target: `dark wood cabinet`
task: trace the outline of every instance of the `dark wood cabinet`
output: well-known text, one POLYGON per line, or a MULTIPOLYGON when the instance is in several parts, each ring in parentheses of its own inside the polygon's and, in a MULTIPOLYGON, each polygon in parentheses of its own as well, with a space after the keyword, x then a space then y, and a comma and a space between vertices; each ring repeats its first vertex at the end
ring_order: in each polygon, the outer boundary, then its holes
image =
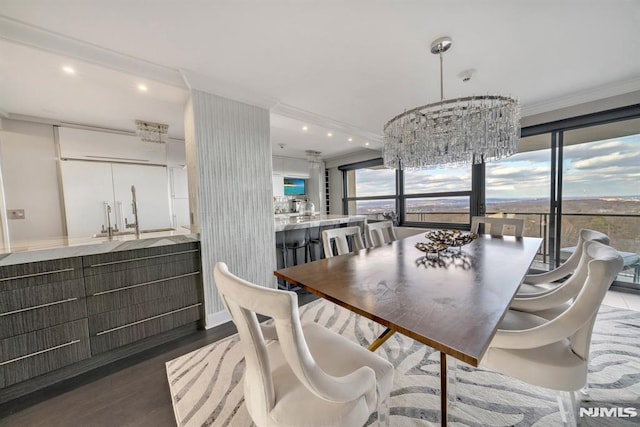
POLYGON ((143 249, 128 252, 128 258, 119 253, 85 257, 84 262, 84 270, 87 292, 87 311, 89 319, 92 354, 97 354, 177 328, 186 324, 196 322, 202 318, 200 257, 197 243, 143 249))
POLYGON ((74 321, 0 340, 0 368, 2 372, 0 376, 0 387, 6 387, 90 357, 88 329, 87 318, 74 321))
POLYGON ((66 378, 175 338, 184 331, 195 330, 203 321, 201 264, 199 242, 176 244, 0 267, 0 402, 7 401, 66 378))
POLYGON ((0 387, 6 387, 90 357, 89 338, 81 257, 63 259, 22 264, 0 267, 0 387))

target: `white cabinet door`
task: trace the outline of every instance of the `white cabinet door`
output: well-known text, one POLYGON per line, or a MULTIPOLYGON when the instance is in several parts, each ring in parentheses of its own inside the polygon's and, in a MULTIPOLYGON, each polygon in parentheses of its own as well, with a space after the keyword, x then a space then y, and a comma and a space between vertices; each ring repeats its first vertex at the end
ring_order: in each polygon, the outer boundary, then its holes
POLYGON ((111 165, 110 163, 106 163, 75 161, 62 161, 61 167, 67 228, 67 235, 71 237, 89 237, 108 227, 106 211, 106 203, 112 208, 111 220, 111 226, 116 227, 111 165))
POLYGON ((306 160, 293 158, 283 158, 283 176, 302 178, 308 178, 310 175, 310 171, 309 164, 306 160))
POLYGON ((129 162, 148 162, 158 164, 166 164, 166 149, 165 144, 161 144, 149 142, 142 142, 140 138, 136 136, 105 132, 71 128, 59 127, 58 130, 61 158, 84 159, 129 162))
POLYGON ((173 226, 176 228, 181 227, 190 228, 189 199, 180 198, 182 199, 172 199, 174 218, 173 226))
POLYGON ((188 179, 187 170, 180 167, 176 168, 170 168, 171 182, 171 198, 189 198, 188 189, 188 179))
POLYGON ((272 176, 273 182, 273 196, 275 197, 284 196, 284 179, 282 175, 274 175, 272 176))
MULTIPOLYGON (((170 204, 169 197, 167 171, 166 167, 125 164, 113 164, 113 177, 114 197, 117 205, 121 204, 123 217, 130 224, 135 223, 132 206, 132 198, 131 185, 135 186, 137 199, 139 228, 143 230, 166 228, 171 227, 170 204)), ((123 218, 121 230, 125 228, 123 218)))

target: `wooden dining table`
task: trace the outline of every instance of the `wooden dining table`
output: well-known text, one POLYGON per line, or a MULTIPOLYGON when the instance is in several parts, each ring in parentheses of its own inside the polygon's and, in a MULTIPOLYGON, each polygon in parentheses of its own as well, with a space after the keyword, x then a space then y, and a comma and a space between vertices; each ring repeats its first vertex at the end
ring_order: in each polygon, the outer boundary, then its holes
POLYGON ((493 237, 482 234, 465 246, 450 249, 438 255, 424 253, 416 248, 417 242, 428 242, 423 233, 381 246, 274 271, 275 276, 385 326, 387 330, 369 347, 373 351, 394 333, 398 332, 440 352, 441 412, 441 425, 447 425, 447 355, 471 365, 477 367, 489 345, 519 286, 538 252, 542 239, 526 237, 493 237))

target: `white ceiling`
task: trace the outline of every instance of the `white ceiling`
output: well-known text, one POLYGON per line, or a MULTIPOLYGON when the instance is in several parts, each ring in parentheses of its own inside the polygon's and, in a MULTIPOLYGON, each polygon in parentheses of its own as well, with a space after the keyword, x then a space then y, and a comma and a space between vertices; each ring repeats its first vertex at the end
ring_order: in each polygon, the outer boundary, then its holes
POLYGON ((190 86, 272 110, 272 140, 275 154, 303 157, 305 150, 321 151, 324 159, 367 148, 379 148, 384 123, 398 112, 439 99, 439 60, 428 52, 431 41, 445 34, 453 38, 453 47, 445 55, 445 97, 498 93, 519 97, 525 114, 539 112, 640 89, 640 2, 636 0, 544 0, 533 2, 502 0, 401 1, 385 0, 269 0, 184 1, 78 0, 0 0, 0 109, 5 112, 132 131, 135 118, 170 124, 170 136, 183 137, 182 110, 187 97, 185 77, 190 86), (456 75, 470 68, 477 70, 469 82, 464 82, 456 75), (74 77, 62 73, 62 65, 72 64, 79 71, 74 77), (135 87, 143 81, 150 89, 143 95, 135 87))

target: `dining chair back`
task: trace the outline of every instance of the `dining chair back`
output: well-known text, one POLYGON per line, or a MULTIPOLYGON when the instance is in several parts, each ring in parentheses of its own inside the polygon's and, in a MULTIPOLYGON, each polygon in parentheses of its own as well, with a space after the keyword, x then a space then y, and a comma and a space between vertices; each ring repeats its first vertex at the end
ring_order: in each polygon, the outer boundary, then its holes
POLYGON ((367 223, 366 228, 366 235, 369 247, 375 247, 398 240, 397 239, 396 235, 392 221, 381 221, 379 222, 371 223, 367 223))
MULTIPOLYGON (((567 418, 575 421, 576 397, 574 392, 585 386, 587 381, 589 351, 593 327, 598 310, 609 287, 623 266, 622 258, 615 249, 595 241, 585 242, 581 258, 572 279, 583 282, 580 291, 570 305, 560 314, 550 320, 535 314, 513 310, 507 312, 480 364, 530 384, 569 393, 571 411, 565 414, 567 418)), ((561 408, 565 405, 560 398, 561 408)))
POLYGON ((323 248, 327 258, 348 253, 351 252, 348 239, 351 239, 354 252, 365 248, 361 234, 361 230, 359 226, 351 226, 349 227, 339 228, 322 231, 323 248), (335 241, 336 253, 334 253, 333 248, 332 241, 335 241))
POLYGON ((489 225, 489 233, 485 228, 485 234, 489 234, 492 236, 497 237, 504 236, 505 227, 513 227, 514 231, 514 236, 519 237, 523 237, 524 224, 524 220, 519 218, 484 217, 474 216, 471 222, 471 233, 478 233, 480 224, 489 225))
POLYGON ((256 426, 348 426, 363 425, 374 411, 378 410, 379 421, 388 422, 388 407, 385 403, 393 383, 393 364, 354 342, 313 322, 302 327, 299 317, 297 293, 261 287, 233 275, 224 263, 217 262, 214 269, 214 279, 224 304, 237 328, 246 364, 244 371, 244 396, 247 409, 256 426), (274 321, 269 325, 259 324, 257 314, 269 317, 274 321))
POLYGON ((516 298, 521 297, 532 297, 541 296, 549 293, 559 286, 563 286, 563 283, 553 283, 565 278, 573 273, 576 269, 582 257, 584 244, 585 242, 594 241, 609 245, 611 239, 607 235, 598 231, 587 229, 581 229, 578 235, 578 240, 575 250, 566 261, 555 269, 543 273, 526 275, 523 283, 516 294, 516 298))

